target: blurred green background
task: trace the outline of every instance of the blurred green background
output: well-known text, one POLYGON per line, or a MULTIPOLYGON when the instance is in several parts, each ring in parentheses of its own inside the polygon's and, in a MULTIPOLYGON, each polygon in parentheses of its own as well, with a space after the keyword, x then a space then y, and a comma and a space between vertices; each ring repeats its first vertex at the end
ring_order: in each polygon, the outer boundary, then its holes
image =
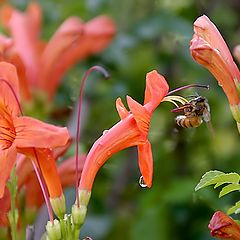
MULTIPOLYGON (((101 80, 98 74, 93 74, 87 81, 84 98, 88 104, 88 114, 84 114, 85 119, 81 139, 81 145, 83 152, 87 152, 95 140, 106 130, 119 120, 115 107, 115 99, 120 96, 125 100, 125 96, 129 95, 139 102, 143 101, 146 72, 156 69, 166 77, 171 89, 191 83, 209 84, 211 90, 187 90, 181 93, 186 97, 197 93, 208 98, 211 109, 212 122, 216 137, 211 136, 205 123, 196 129, 183 129, 177 128, 174 120, 175 115, 169 111, 174 107, 169 103, 162 103, 153 115, 149 137, 152 144, 154 160, 154 172, 153 187, 149 189, 144 189, 139 186, 138 181, 140 175, 137 163, 137 154, 135 148, 131 148, 114 155, 104 166, 97 175, 93 190, 86 221, 82 231, 82 237, 90 236, 95 240, 143 240, 147 239, 176 240, 204 240, 211 239, 207 225, 215 210, 225 210, 240 198, 237 192, 218 200, 218 192, 210 187, 195 193, 194 188, 203 174, 211 169, 215 169, 226 172, 238 171, 240 166, 239 162, 240 150, 238 141, 239 135, 228 106, 227 99, 211 74, 193 61, 188 50, 190 40, 193 34, 192 25, 196 18, 205 13, 219 28, 231 49, 240 42, 240 0, 215 0, 211 1, 203 0, 196 1, 190 0, 173 1, 169 0, 137 0, 133 1, 125 0, 118 1, 114 0, 40 0, 44 12, 43 39, 49 39, 58 26, 68 17, 72 15, 79 16, 85 21, 102 14, 108 15, 115 21, 117 28, 117 33, 111 45, 102 53, 83 61, 69 71, 61 85, 54 101, 54 107, 72 107, 77 100, 79 86, 84 72, 90 67, 97 64, 105 67, 111 73, 111 78, 107 81, 101 80)), ((10 2, 21 9, 25 9, 28 1, 15 0, 10 2)), ((70 116, 60 119, 52 119, 66 124, 70 116)), ((74 200, 72 191, 68 189, 69 203, 74 200)))

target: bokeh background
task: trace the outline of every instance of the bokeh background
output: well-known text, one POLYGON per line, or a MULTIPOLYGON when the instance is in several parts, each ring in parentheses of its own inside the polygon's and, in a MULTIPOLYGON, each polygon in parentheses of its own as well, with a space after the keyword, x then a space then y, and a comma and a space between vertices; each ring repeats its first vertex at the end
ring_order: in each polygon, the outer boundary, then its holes
MULTIPOLYGON (((70 110, 51 118, 51 121, 67 125, 71 119, 78 96, 80 82, 85 71, 90 67, 97 64, 105 67, 111 73, 111 78, 106 81, 101 79, 100 74, 92 74, 86 85, 84 97, 86 107, 83 117, 84 122, 82 130, 81 143, 81 149, 84 154, 88 151, 93 143, 103 132, 119 120, 115 107, 115 99, 120 96, 125 100, 125 96, 129 95, 139 102, 143 101, 145 85, 145 74, 155 68, 166 77, 171 89, 192 83, 208 84, 211 90, 187 90, 180 93, 186 97, 192 95, 200 94, 208 99, 211 109, 212 123, 215 133, 215 137, 211 136, 206 124, 202 124, 198 129, 185 129, 177 128, 174 120, 175 116, 170 110, 174 107, 169 103, 162 103, 153 115, 149 137, 152 144, 154 160, 154 172, 153 187, 149 189, 141 188, 138 182, 140 175, 137 163, 137 154, 135 148, 131 148, 114 155, 104 166, 97 175, 93 190, 86 221, 82 231, 82 237, 90 236, 95 240, 143 240, 147 239, 176 240, 204 240, 211 239, 207 225, 215 210, 225 210, 240 198, 237 192, 218 200, 218 190, 214 190, 210 187, 195 193, 194 188, 203 174, 211 169, 215 169, 226 172, 239 171, 240 161, 239 135, 228 106, 227 99, 211 74, 193 61, 189 52, 189 42, 193 33, 192 24, 198 16, 205 14, 217 25, 231 49, 240 42, 240 0, 214 0, 210 1, 204 0, 195 1, 191 0, 181 0, 177 1, 165 0, 80 0, 40 0, 44 12, 43 39, 49 39, 58 26, 68 17, 72 15, 79 16, 85 21, 102 14, 110 16, 117 25, 117 33, 110 46, 102 53, 82 61, 68 72, 59 88, 53 103, 56 108, 70 110)), ((21 9, 25 9, 28 1, 15 0, 8 2, 21 9)), ((74 189, 65 189, 69 206, 74 200, 74 189)), ((37 109, 35 114, 41 117, 41 110, 37 109)), ((74 154, 74 147, 67 154, 74 154)))

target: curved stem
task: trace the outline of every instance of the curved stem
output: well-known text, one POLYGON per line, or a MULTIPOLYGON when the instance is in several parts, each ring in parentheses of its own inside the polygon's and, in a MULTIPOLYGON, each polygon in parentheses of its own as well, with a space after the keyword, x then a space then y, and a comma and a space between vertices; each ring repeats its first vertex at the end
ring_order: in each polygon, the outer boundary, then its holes
POLYGON ((53 223, 54 218, 53 217, 53 213, 50 202, 47 187, 46 189, 46 185, 43 179, 42 173, 40 168, 39 167, 39 163, 37 153, 35 148, 33 148, 34 153, 36 158, 37 164, 38 162, 38 168, 36 165, 34 161, 32 160, 33 167, 35 171, 36 175, 40 185, 44 198, 47 208, 49 216, 50 221, 53 223))
POLYGON ((104 75, 105 79, 109 78, 109 74, 103 67, 99 66, 93 66, 87 70, 82 79, 82 81, 80 87, 79 97, 78 108, 77 124, 76 143, 76 193, 77 205, 79 208, 79 198, 78 193, 79 175, 79 170, 78 161, 79 149, 78 144, 80 140, 80 134, 81 120, 81 116, 82 98, 83 90, 85 82, 88 77, 91 73, 92 71, 96 71, 100 72, 104 75))
POLYGON ((173 90, 168 92, 167 96, 179 91, 184 90, 190 88, 204 88, 208 90, 209 90, 209 86, 208 85, 194 84, 189 84, 191 85, 187 85, 173 90))

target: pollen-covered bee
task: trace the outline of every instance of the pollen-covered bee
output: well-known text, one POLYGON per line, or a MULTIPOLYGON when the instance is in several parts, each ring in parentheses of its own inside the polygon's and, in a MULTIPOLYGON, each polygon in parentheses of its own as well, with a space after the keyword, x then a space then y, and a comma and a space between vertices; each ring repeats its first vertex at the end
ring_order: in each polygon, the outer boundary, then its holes
POLYGON ((191 128, 198 127, 204 120, 209 126, 211 119, 210 112, 210 108, 207 99, 201 96, 197 96, 181 106, 172 110, 172 112, 183 112, 184 114, 185 115, 180 115, 175 118, 176 122, 180 127, 187 128, 191 128))

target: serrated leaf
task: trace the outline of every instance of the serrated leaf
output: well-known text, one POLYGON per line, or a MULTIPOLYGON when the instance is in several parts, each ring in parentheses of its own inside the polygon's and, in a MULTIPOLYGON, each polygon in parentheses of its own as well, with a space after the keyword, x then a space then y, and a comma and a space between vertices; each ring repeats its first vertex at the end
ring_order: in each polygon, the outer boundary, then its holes
POLYGON ((228 209, 227 214, 230 215, 234 213, 238 214, 240 210, 240 201, 239 201, 235 203, 235 205, 228 209))
POLYGON ((219 182, 221 183, 218 183, 213 187, 216 188, 226 183, 222 182, 219 182))
POLYGON ((211 184, 207 184, 214 178, 219 175, 221 175, 225 173, 215 170, 211 170, 213 171, 206 172, 202 177, 200 181, 195 188, 195 191, 197 191, 202 188, 207 186, 212 184, 210 183, 211 184))
POLYGON ((196 186, 195 191, 196 191, 207 186, 215 184, 218 186, 219 186, 225 183, 239 183, 240 176, 236 173, 228 173, 226 174, 222 172, 218 171, 214 170, 216 171, 210 171, 204 174, 198 185, 196 186))
POLYGON ((240 185, 235 183, 231 184, 230 184, 222 188, 222 189, 219 194, 219 197, 221 197, 231 192, 238 190, 240 190, 240 185))

